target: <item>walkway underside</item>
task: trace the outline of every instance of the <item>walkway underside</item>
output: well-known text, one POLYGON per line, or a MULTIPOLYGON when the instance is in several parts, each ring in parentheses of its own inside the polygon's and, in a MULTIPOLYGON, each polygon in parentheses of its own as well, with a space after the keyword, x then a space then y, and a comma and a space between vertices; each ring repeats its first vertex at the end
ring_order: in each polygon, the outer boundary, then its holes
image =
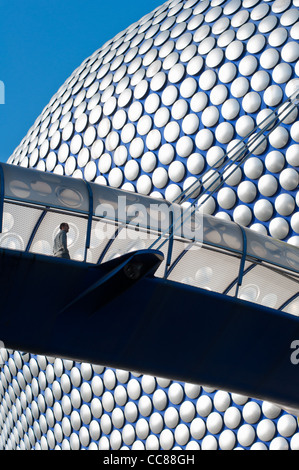
POLYGON ((299 369, 291 360, 292 353, 291 344, 299 338, 299 318, 291 315, 229 296, 155 277, 154 273, 164 258, 160 252, 148 250, 131 253, 100 265, 94 265, 23 252, 0 249, 0 337, 6 348, 103 365, 193 383, 205 385, 277 403, 287 408, 299 408, 299 369))

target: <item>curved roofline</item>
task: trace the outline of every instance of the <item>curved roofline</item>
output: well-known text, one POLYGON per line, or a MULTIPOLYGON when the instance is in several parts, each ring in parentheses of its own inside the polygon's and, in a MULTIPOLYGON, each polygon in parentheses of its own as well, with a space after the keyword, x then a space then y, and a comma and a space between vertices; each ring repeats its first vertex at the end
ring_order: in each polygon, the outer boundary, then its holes
MULTIPOLYGON (((171 238, 179 238, 183 241, 212 246, 228 252, 239 254, 246 259, 251 258, 268 263, 278 268, 282 268, 295 274, 299 274, 299 248, 253 231, 234 222, 225 220, 206 214, 199 210, 189 214, 188 209, 163 199, 158 199, 85 181, 80 179, 43 172, 33 169, 27 169, 14 165, 0 163, 0 218, 1 232, 3 228, 3 212, 4 202, 15 202, 27 206, 44 207, 44 211, 57 210, 68 215, 75 214, 88 219, 85 250, 89 248, 92 218, 101 218, 133 227, 137 226, 146 230, 152 230, 159 234, 164 234, 163 244, 167 243, 171 238), (184 218, 188 222, 188 226, 184 226, 184 218)), ((153 248, 157 246, 157 240, 152 244, 153 248)))

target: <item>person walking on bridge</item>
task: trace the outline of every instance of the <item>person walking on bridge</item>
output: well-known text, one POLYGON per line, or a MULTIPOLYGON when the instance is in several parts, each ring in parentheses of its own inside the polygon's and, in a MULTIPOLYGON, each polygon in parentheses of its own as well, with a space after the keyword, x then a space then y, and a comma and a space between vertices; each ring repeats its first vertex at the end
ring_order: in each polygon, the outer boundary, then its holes
POLYGON ((63 258, 66 259, 70 259, 69 251, 67 247, 67 234, 69 230, 69 225, 66 223, 61 223, 60 226, 60 230, 56 236, 54 240, 53 251, 55 257, 63 258))

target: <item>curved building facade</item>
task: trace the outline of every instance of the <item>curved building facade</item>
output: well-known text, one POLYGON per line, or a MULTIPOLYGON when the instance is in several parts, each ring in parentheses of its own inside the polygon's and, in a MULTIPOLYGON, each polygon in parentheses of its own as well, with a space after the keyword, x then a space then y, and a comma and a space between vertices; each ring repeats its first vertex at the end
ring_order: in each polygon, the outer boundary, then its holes
MULTIPOLYGON (((193 193, 190 199, 207 214, 233 222, 299 248, 299 133, 298 110, 299 74, 299 0, 262 1, 258 0, 173 0, 163 4, 105 44, 81 64, 55 94, 9 159, 8 163, 60 175, 70 176, 172 202, 199 179, 203 184, 203 193, 193 193), (249 150, 246 160, 241 162, 243 149, 249 150)), ((299 449, 298 419, 275 404, 202 386, 84 363, 2 349, 0 424, 0 446, 4 449, 171 449, 299 449)), ((254 280, 244 294, 247 299, 278 309, 275 293, 262 299, 254 280)), ((208 266, 199 279, 190 282, 208 288, 212 278, 208 266)), ((299 315, 299 295, 293 298, 292 314, 299 315)))

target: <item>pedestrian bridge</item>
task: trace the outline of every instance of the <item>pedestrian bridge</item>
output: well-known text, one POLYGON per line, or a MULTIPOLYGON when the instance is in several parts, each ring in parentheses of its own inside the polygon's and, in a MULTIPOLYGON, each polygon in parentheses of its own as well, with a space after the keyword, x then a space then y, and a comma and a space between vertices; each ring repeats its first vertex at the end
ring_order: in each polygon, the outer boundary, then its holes
POLYGON ((71 259, 83 263, 100 264, 130 252, 151 248, 160 250, 164 255, 164 259, 157 271, 155 276, 253 302, 294 315, 299 315, 299 249, 286 243, 259 234, 245 227, 204 214, 199 211, 192 213, 178 204, 96 184, 77 179, 6 164, 0 164, 1 191, 0 196, 0 248, 15 250, 52 256, 53 241, 61 222, 67 222, 70 227, 68 242, 71 259))

